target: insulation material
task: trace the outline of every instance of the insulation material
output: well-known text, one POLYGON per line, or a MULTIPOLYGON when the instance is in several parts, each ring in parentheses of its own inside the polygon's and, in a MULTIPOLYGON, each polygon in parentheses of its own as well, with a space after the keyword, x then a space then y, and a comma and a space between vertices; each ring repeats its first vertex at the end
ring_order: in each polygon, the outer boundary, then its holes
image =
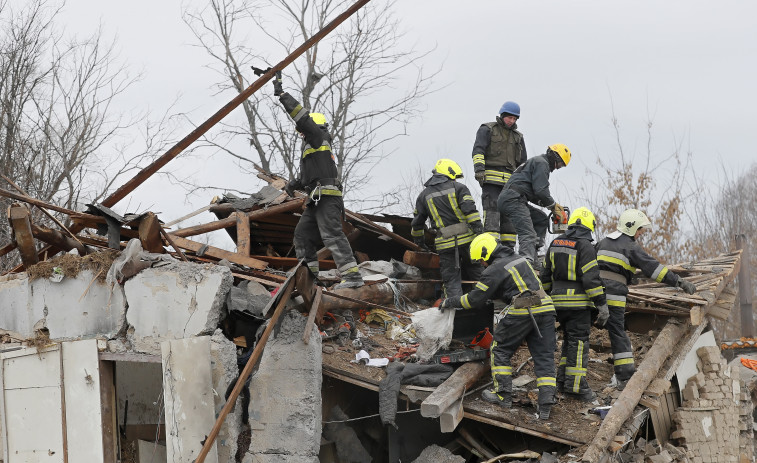
POLYGON ((411 317, 419 344, 417 352, 418 358, 422 361, 428 361, 438 350, 447 348, 451 342, 454 325, 454 320, 455 310, 449 310, 442 311, 435 307, 415 312, 411 317))

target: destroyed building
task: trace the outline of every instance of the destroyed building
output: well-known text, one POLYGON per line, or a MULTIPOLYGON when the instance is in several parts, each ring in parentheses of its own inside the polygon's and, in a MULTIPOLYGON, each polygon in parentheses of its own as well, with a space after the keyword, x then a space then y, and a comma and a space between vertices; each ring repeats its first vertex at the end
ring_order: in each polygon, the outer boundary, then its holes
MULTIPOLYGON (((0 277, 0 377, 0 441, 2 462, 246 462, 464 462, 533 461, 754 462, 754 405, 757 369, 746 354, 755 350, 749 246, 710 259, 669 267, 697 286, 693 296, 645 279, 629 290, 626 320, 639 368, 622 391, 610 386, 612 367, 607 333, 592 327, 588 381, 599 397, 591 405, 561 396, 547 421, 536 419, 533 364, 525 347, 514 355, 515 405, 506 410, 481 400, 481 391, 490 385, 487 338, 494 324, 494 309, 457 313, 449 350, 421 353, 411 315, 432 306, 440 293, 439 256, 421 251, 411 239, 409 218, 345 212, 342 225, 367 284, 357 289, 328 290, 338 279, 329 249, 320 249, 318 282, 293 254, 292 237, 306 198, 283 193, 284 180, 263 171, 259 176, 268 185, 249 198, 226 197, 196 211, 205 219, 201 225, 174 228, 185 217, 164 223, 154 212, 120 215, 111 208, 296 58, 294 52, 145 169, 99 204, 90 205, 86 212, 70 210, 29 197, 23 190, 0 190, 0 195, 15 201, 7 210, 14 240, 0 248, 0 257, 17 250, 21 264, 0 277), (236 244, 235 252, 208 245, 201 235, 223 229, 236 244), (56 230, 34 221, 31 207, 68 217, 66 226, 55 218, 56 230), (728 331, 721 322, 740 318, 743 333, 728 331), (734 281, 738 275, 739 305, 734 281)), ((338 25, 337 21, 312 37, 314 42, 338 25)), ((343 20, 359 8, 359 2, 338 19, 343 20)))
MULTIPOLYGON (((753 461, 752 379, 738 361, 726 362, 719 343, 730 340, 717 327, 718 321, 737 316, 734 282, 743 263, 740 252, 670 267, 698 285, 692 297, 648 280, 630 288, 627 323, 640 365, 623 392, 607 386, 613 374, 606 332, 592 328, 590 383, 600 396, 594 405, 562 398, 546 423, 535 419, 533 366, 524 347, 514 357, 516 396, 514 409, 505 410, 479 399, 481 390, 488 385, 488 360, 474 360, 482 349, 466 347, 477 330, 493 322, 460 318, 454 334, 457 352, 436 356, 435 377, 419 367, 410 313, 428 307, 437 296, 440 283, 436 255, 415 252, 407 218, 346 213, 344 226, 368 284, 362 288, 333 291, 315 284, 309 272, 290 256, 293 230, 303 200, 282 193, 280 178, 260 173, 269 184, 249 199, 225 198, 209 206, 214 218, 203 225, 172 230, 151 213, 122 218, 106 207, 92 207, 89 213, 65 211, 86 233, 53 232, 31 222, 27 205, 49 206, 24 196, 8 211, 16 241, 24 266, 2 277, 0 323, 4 335, 0 353, 3 392, 0 409, 4 461, 216 461, 221 462, 480 461, 612 461, 620 455, 628 461, 753 461), (196 235, 223 229, 238 243, 236 253, 193 241, 196 235), (39 242, 50 247, 38 253, 39 242)), ((323 285, 337 282, 326 248, 320 252, 323 285)))

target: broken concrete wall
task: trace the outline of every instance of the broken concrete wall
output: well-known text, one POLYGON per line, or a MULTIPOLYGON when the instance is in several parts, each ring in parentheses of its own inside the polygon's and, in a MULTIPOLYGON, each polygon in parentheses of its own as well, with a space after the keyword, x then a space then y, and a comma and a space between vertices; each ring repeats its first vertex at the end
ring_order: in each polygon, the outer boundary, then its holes
POLYGON ((178 262, 156 268, 145 269, 124 284, 124 291, 128 307, 126 318, 131 327, 128 336, 134 351, 159 354, 161 341, 171 339, 180 339, 203 334, 210 335, 215 331, 222 316, 223 305, 227 294, 233 283, 231 272, 227 267, 215 265, 178 262))
MULTIPOLYGON (((226 403, 224 394, 228 387, 236 378, 238 374, 236 346, 224 336, 220 330, 216 330, 211 339, 210 349, 212 386, 213 390, 215 417, 219 415, 226 403)), ((218 462, 234 462, 237 449, 237 442, 241 429, 241 399, 238 399, 236 406, 226 419, 217 436, 218 462)))
POLYGON ((747 393, 740 380, 738 370, 730 368, 722 356, 718 347, 707 346, 697 349, 699 373, 689 379, 686 386, 682 391, 682 405, 673 415, 675 427, 671 437, 686 449, 689 460, 693 463, 727 462, 752 461, 753 447, 751 404, 747 393))
POLYGON ((312 329, 308 344, 304 343, 302 339, 307 319, 295 310, 282 316, 280 329, 273 331, 261 358, 259 369, 251 381, 250 423, 252 430, 250 449, 243 459, 243 463, 317 463, 321 438, 322 419, 321 414, 321 385, 322 381, 321 340, 317 329, 312 329))
POLYGON ((92 337, 99 334, 110 335, 115 334, 120 328, 121 316, 124 306, 121 292, 117 290, 111 292, 110 287, 96 280, 94 274, 89 270, 83 270, 74 278, 64 278, 58 283, 46 278, 41 278, 30 281, 25 273, 4 278, 0 282, 0 328, 16 332, 27 338, 34 337, 35 329, 48 328, 51 339, 72 339, 84 337, 92 337))
MULTIPOLYGON (((194 461, 198 456, 203 446, 204 441, 215 422, 215 415, 210 356, 210 337, 197 337, 185 339, 165 341, 162 345, 163 379, 165 409, 167 457, 169 461, 194 461)), ((205 458, 206 463, 219 463, 216 441, 205 458)))

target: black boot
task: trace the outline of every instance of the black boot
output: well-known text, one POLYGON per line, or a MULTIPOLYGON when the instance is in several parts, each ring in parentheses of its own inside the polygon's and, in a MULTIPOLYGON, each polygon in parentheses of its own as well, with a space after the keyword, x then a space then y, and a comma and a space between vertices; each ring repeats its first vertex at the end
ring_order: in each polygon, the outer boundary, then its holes
POLYGON ((485 390, 482 394, 482 398, 486 401, 492 403, 498 404, 504 408, 512 408, 512 397, 510 393, 485 390))

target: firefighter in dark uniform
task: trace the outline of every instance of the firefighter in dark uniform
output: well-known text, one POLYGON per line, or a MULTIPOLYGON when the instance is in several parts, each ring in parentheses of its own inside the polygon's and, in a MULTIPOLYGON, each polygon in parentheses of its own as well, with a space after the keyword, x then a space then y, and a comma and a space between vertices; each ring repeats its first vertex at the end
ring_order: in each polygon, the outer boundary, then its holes
POLYGON ((696 290, 695 285, 678 276, 645 252, 636 240, 644 231, 650 228, 651 222, 644 213, 636 209, 628 209, 621 214, 617 226, 617 231, 609 234, 597 244, 598 263, 611 315, 606 325, 611 342, 615 375, 618 389, 622 389, 635 371, 632 346, 629 337, 625 331, 624 318, 628 285, 634 277, 637 267, 647 277, 661 283, 682 288, 687 294, 693 294, 696 290))
POLYGON ((592 401, 596 397, 586 380, 589 355, 589 339, 591 324, 592 310, 598 309, 597 325, 603 327, 609 316, 609 312, 599 272, 596 251, 592 244, 595 225, 595 217, 589 209, 581 206, 571 213, 566 233, 560 235, 550 244, 540 276, 544 289, 551 294, 563 335, 562 352, 557 371, 557 389, 579 400, 592 401))
POLYGON ((483 226, 474 201, 468 188, 455 180, 464 176, 458 164, 448 159, 439 159, 432 171, 433 175, 425 184, 426 188, 418 196, 414 212, 414 218, 411 225, 414 242, 422 248, 426 248, 424 237, 424 226, 427 219, 431 220, 432 228, 436 229, 435 248, 440 258, 440 270, 444 286, 445 297, 462 296, 462 273, 468 280, 478 280, 483 269, 480 263, 471 261, 469 247, 475 236, 483 232, 483 226))
POLYGON ((508 100, 501 107, 495 121, 482 124, 477 131, 472 154, 475 176, 482 189, 482 206, 484 214, 484 228, 486 232, 491 232, 504 244, 514 247, 516 240, 515 228, 506 216, 501 215, 497 207, 497 199, 502 189, 516 168, 527 160, 527 154, 524 139, 522 133, 518 131, 516 122, 520 116, 520 108, 518 104, 508 100))
POLYGON ((295 251, 298 259, 304 259, 312 273, 317 277, 319 270, 317 252, 321 240, 332 253, 333 258, 342 277, 342 281, 333 289, 361 287, 364 283, 350 245, 342 229, 342 219, 344 208, 341 184, 338 180, 338 173, 331 149, 331 137, 325 115, 318 113, 311 113, 289 94, 283 91, 280 72, 274 78, 274 95, 278 97, 289 116, 294 120, 297 130, 304 138, 298 178, 291 180, 284 189, 290 196, 294 196, 294 190, 303 190, 309 194, 308 202, 295 229, 294 238, 295 251))
POLYGON ((503 311, 504 315, 494 329, 494 339, 491 346, 491 370, 493 381, 493 389, 482 393, 483 399, 507 408, 512 406, 512 371, 511 358, 525 338, 534 364, 534 370, 537 376, 539 419, 548 419, 554 400, 556 385, 554 357, 555 345, 555 310, 551 299, 542 288, 538 276, 528 260, 516 254, 512 248, 498 243, 491 234, 484 233, 473 240, 470 247, 471 259, 486 261, 488 265, 474 289, 461 297, 445 299, 440 306, 440 310, 457 309, 469 309, 482 306, 490 299, 498 299, 510 306, 503 311))
POLYGON ((553 199, 549 190, 549 176, 552 171, 567 166, 571 158, 570 150, 564 144, 555 144, 548 147, 546 153, 529 159, 514 171, 498 198, 498 210, 509 219, 514 226, 518 237, 519 247, 519 254, 530 260, 533 265, 536 261, 538 248, 543 245, 549 222, 547 215, 529 204, 529 202, 550 209, 558 216, 562 217, 564 213, 563 207, 553 199))

